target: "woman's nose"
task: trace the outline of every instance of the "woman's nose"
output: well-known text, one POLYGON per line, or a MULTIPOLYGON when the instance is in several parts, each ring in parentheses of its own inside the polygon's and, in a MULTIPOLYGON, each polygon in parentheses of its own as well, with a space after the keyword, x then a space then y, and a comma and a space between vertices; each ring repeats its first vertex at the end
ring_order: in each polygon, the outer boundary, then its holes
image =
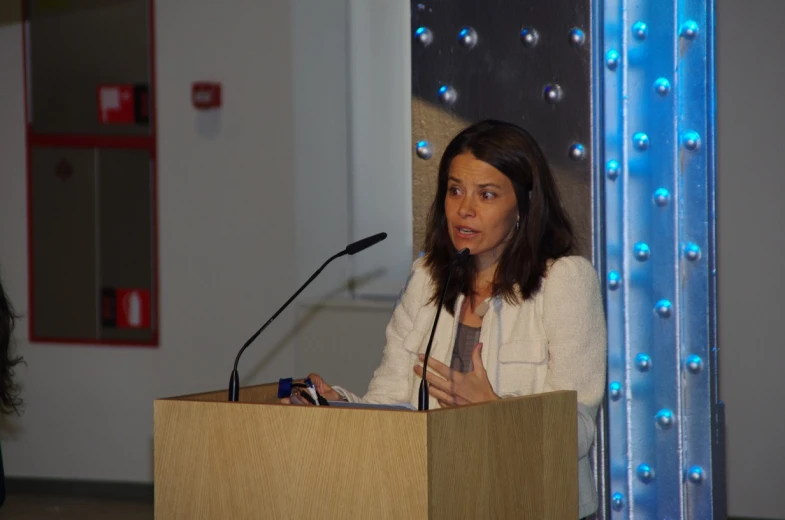
POLYGON ((459 216, 464 217, 473 216, 474 212, 474 206, 472 198, 466 195, 461 201, 459 208, 458 207, 459 212, 459 216))

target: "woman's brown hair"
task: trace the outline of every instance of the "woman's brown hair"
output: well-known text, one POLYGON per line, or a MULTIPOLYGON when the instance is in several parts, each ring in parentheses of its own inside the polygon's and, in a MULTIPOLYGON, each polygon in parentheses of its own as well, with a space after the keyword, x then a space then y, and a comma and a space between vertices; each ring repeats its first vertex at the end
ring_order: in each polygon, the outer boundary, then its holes
MULTIPOLYGON (((448 233, 445 204, 450 166, 457 154, 470 153, 478 160, 488 163, 510 179, 516 195, 520 223, 499 259, 492 294, 504 297, 510 303, 516 303, 532 297, 539 289, 549 261, 572 254, 575 246, 574 233, 566 212, 562 207, 557 188, 546 160, 539 145, 527 131, 511 123, 493 120, 485 120, 468 127, 457 135, 446 148, 439 165, 437 191, 429 212, 426 234, 425 265, 430 271, 435 286, 431 301, 436 301, 446 282, 449 268, 456 252, 448 233)), ((454 269, 445 298, 445 309, 452 313, 459 293, 467 294, 473 289, 476 272, 475 263, 470 261, 454 269)))

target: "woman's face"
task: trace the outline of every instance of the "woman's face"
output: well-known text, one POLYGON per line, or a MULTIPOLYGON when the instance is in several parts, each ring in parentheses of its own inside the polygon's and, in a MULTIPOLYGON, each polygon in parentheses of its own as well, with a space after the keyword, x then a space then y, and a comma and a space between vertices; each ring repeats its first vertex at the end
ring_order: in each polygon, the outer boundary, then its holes
POLYGON ((467 152, 456 156, 452 161, 450 166, 445 201, 445 210, 449 235, 456 250, 468 247, 479 269, 483 269, 494 264, 503 251, 503 247, 512 235, 518 215, 517 201, 513 186, 509 178, 491 165, 475 158, 472 154, 467 152))

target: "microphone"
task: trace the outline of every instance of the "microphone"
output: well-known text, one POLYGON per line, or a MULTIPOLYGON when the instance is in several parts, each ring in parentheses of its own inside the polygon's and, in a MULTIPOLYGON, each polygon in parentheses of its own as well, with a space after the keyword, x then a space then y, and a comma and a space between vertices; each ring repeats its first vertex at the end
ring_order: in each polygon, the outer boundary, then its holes
POLYGON ((381 233, 365 238, 350 244, 342 251, 334 255, 327 260, 322 265, 284 304, 267 322, 248 339, 238 352, 230 378, 229 391, 229 402, 238 402, 240 385, 239 380, 239 375, 237 369, 240 357, 245 350, 277 317, 321 272, 329 263, 338 258, 347 255, 353 255, 374 245, 387 238, 387 233, 381 233))
POLYGON ((427 374, 427 367, 431 349, 442 306, 453 270, 457 266, 463 265, 470 256, 470 252, 468 248, 463 248, 457 255, 450 267, 447 278, 438 303, 437 311, 427 347, 425 352, 423 366, 423 378, 420 385, 418 400, 418 411, 425 411, 429 409, 429 401, 428 384, 425 378, 427 374))
POLYGON ((376 244, 377 243, 387 238, 387 234, 383 232, 360 240, 353 243, 347 246, 345 250, 345 254, 353 255, 376 244))

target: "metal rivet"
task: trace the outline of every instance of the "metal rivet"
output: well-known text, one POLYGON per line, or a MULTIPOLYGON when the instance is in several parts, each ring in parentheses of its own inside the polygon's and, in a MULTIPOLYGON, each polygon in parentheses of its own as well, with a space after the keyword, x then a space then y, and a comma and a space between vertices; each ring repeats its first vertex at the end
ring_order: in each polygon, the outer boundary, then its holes
POLYGON ((634 245, 633 251, 635 258, 639 261, 645 261, 649 259, 651 252, 649 246, 643 242, 639 242, 634 245))
POLYGON ((701 467, 696 465, 689 468, 687 474, 688 479, 693 483, 698 484, 702 483, 705 477, 704 471, 701 467))
POLYGON ((662 409, 656 414, 655 419, 657 424, 663 429, 669 429, 673 426, 674 420, 673 414, 670 410, 666 409, 662 409))
POLYGON ((456 101, 458 96, 457 92, 453 87, 444 85, 439 88, 438 94, 439 100, 443 103, 448 104, 452 104, 456 101))
POLYGON ((651 358, 648 354, 641 353, 636 356, 635 360, 635 364, 638 370, 642 372, 648 371, 651 367, 652 363, 651 358))
POLYGON ((622 493, 617 492, 612 495, 611 500, 611 504, 614 511, 621 511, 623 507, 623 501, 624 497, 622 493))
POLYGON ((431 144, 428 141, 422 140, 416 143, 416 155, 420 158, 424 160, 428 160, 432 157, 433 151, 431 144))
POLYGON ((699 31, 699 27, 696 21, 691 20, 684 23, 681 28, 680 32, 680 36, 688 40, 694 40, 697 36, 699 31))
POLYGON ((684 147, 688 150, 693 151, 697 150, 700 146, 701 141, 700 136, 697 132, 693 131, 689 131, 684 134, 683 141, 684 147))
POLYGON ((647 36, 648 30, 646 23, 641 21, 637 21, 632 27, 632 33, 635 39, 640 41, 645 40, 647 36))
POLYGON ((669 318, 672 313, 672 306, 671 302, 665 299, 662 299, 657 302, 654 309, 655 313, 659 316, 663 318, 669 318))
POLYGON ((526 47, 531 48, 535 47, 539 41, 539 34, 537 30, 531 27, 526 27, 521 29, 520 36, 522 42, 526 47))
POLYGON ((584 31, 578 28, 573 28, 569 34, 569 39, 572 44, 576 46, 581 46, 585 43, 586 37, 584 31))
POLYGON ((637 150, 643 151, 647 150, 649 146, 649 138, 647 134, 643 132, 637 132, 632 136, 633 144, 637 150))
POLYGON ((653 200, 656 205, 660 207, 664 207, 667 206, 670 200, 670 194, 668 190, 663 188, 660 188, 655 191, 653 195, 653 200))
POLYGON ((618 382, 612 382, 609 386, 609 395, 613 401, 617 401, 621 398, 622 385, 618 382))
POLYGON ((561 101, 563 96, 563 92, 561 86, 557 84, 548 84, 545 88, 543 92, 543 96, 546 101, 551 104, 557 103, 561 101))
POLYGON ((654 84, 654 88, 655 92, 661 96, 666 96, 670 92, 671 86, 669 81, 665 78, 661 77, 656 80, 654 84))
POLYGON ((424 47, 426 47, 432 43, 433 39, 433 33, 426 27, 419 27, 415 32, 414 36, 416 41, 424 47))
POLYGON ((606 175, 609 180, 614 181, 618 178, 620 171, 620 165, 618 161, 614 160, 611 160, 606 163, 606 175))
POLYGON ((642 463, 637 468, 636 473, 639 480, 644 483, 649 483, 654 479, 655 475, 654 471, 648 464, 642 463))
POLYGON ((701 248, 697 244, 690 242, 685 247, 684 253, 686 258, 691 261, 698 261, 701 257, 701 248))
POLYGON ((612 49, 606 53, 606 65, 609 69, 613 71, 617 70, 620 60, 620 55, 616 50, 612 49))
POLYGON ((620 286, 621 278, 620 274, 616 271, 610 271, 608 275, 608 287, 613 291, 617 290, 620 286))
POLYGON ((701 372, 703 366, 703 362, 700 356, 694 354, 689 356, 688 356, 686 360, 685 365, 688 371, 693 374, 697 374, 701 372))
POLYGON ((574 143, 576 144, 571 145, 569 152, 569 156, 572 160, 577 161, 582 160, 585 156, 585 146, 579 143, 574 143))
POLYGON ((458 40, 461 45, 467 48, 471 49, 477 44, 478 40, 478 35, 476 31, 471 27, 467 26, 467 27, 462 28, 458 35, 458 40))

